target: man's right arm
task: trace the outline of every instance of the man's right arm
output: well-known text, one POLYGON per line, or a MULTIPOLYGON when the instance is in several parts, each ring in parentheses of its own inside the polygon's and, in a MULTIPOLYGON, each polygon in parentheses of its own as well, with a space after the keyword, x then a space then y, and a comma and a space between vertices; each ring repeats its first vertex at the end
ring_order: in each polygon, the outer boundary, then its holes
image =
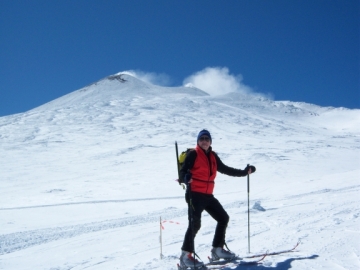
POLYGON ((184 162, 180 170, 179 177, 180 175, 180 182, 184 183, 184 178, 187 173, 192 169, 195 162, 195 160, 197 156, 197 154, 195 150, 190 150, 187 154, 184 162))

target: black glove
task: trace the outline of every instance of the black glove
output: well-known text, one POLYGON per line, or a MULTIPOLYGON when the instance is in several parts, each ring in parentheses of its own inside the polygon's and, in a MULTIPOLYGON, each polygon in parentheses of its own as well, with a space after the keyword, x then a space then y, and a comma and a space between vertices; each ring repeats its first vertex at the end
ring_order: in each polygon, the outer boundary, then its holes
POLYGON ((250 165, 246 165, 248 166, 244 169, 247 173, 249 170, 250 168, 252 173, 254 173, 256 170, 255 166, 250 165))
POLYGON ((184 179, 184 183, 187 184, 188 184, 188 183, 191 179, 192 178, 192 174, 189 172, 185 174, 184 179))

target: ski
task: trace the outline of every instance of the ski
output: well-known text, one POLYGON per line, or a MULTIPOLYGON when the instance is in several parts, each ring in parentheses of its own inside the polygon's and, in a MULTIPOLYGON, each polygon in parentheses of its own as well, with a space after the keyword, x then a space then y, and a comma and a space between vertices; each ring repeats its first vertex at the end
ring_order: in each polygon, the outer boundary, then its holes
POLYGON ((260 254, 257 254, 249 256, 243 257, 246 258, 250 258, 248 259, 253 258, 260 257, 266 255, 266 256, 277 255, 281 254, 286 253, 294 252, 297 247, 298 247, 301 242, 302 241, 298 241, 296 245, 293 248, 285 250, 273 252, 268 252, 260 254))
POLYGON ((212 270, 219 269, 223 269, 228 267, 247 266, 252 265, 256 265, 261 264, 267 255, 265 253, 260 259, 249 261, 242 259, 244 258, 236 257, 235 259, 231 260, 226 260, 212 261, 206 264, 205 265, 206 268, 204 269, 212 270))
POLYGON ((182 267, 178 264, 178 270, 212 270, 223 269, 227 267, 247 266, 261 264, 264 259, 268 256, 277 255, 281 254, 286 253, 294 252, 296 248, 300 245, 301 241, 298 241, 295 246, 289 249, 278 251, 273 252, 259 253, 254 255, 242 257, 236 256, 234 259, 230 260, 212 260, 209 258, 210 262, 206 263, 202 266, 196 268, 190 267, 186 268, 182 267), (245 260, 247 259, 254 259, 256 260, 245 260))
POLYGON ((223 269, 227 267, 247 266, 252 265, 256 265, 261 264, 261 262, 265 259, 266 255, 265 255, 260 258, 260 259, 249 261, 243 260, 243 258, 237 257, 231 260, 224 260, 210 261, 209 263, 205 263, 204 265, 194 268, 195 267, 182 267, 178 264, 177 263, 178 270, 216 270, 223 269))
POLYGON ((179 264, 177 264, 177 266, 178 270, 207 270, 208 268, 204 265, 197 267, 193 268, 195 267, 190 267, 182 266, 179 264))

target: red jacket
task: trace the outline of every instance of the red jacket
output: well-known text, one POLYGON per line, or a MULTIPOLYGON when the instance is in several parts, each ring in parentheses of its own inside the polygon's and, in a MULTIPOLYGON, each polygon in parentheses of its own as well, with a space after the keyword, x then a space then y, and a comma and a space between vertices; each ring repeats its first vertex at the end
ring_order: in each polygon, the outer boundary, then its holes
POLYGON ((215 182, 214 181, 216 176, 217 170, 217 164, 215 156, 211 150, 208 155, 197 145, 195 149, 197 156, 194 165, 191 170, 192 177, 193 181, 191 184, 191 191, 203 193, 208 194, 212 194, 214 189, 215 182))

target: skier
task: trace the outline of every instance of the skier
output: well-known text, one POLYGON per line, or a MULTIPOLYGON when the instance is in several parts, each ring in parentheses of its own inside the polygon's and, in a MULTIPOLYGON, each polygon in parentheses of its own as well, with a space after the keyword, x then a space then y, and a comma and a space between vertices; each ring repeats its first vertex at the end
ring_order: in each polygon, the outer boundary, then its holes
POLYGON ((225 244, 225 236, 227 225, 229 221, 229 216, 220 203, 213 195, 214 183, 217 171, 224 174, 237 177, 245 176, 254 172, 257 168, 248 165, 244 170, 232 168, 225 165, 211 148, 212 140, 211 135, 209 131, 204 129, 200 131, 197 137, 197 144, 194 150, 188 153, 180 170, 180 180, 189 186, 186 192, 185 199, 189 206, 189 225, 185 235, 180 258, 180 263, 181 269, 194 268, 201 268, 204 264, 194 258, 193 254, 196 255, 194 249, 194 238, 201 226, 201 215, 204 210, 213 218, 217 221, 217 224, 212 244, 211 255, 214 260, 224 259, 229 260, 235 257, 235 254, 230 251, 223 248, 225 244))

